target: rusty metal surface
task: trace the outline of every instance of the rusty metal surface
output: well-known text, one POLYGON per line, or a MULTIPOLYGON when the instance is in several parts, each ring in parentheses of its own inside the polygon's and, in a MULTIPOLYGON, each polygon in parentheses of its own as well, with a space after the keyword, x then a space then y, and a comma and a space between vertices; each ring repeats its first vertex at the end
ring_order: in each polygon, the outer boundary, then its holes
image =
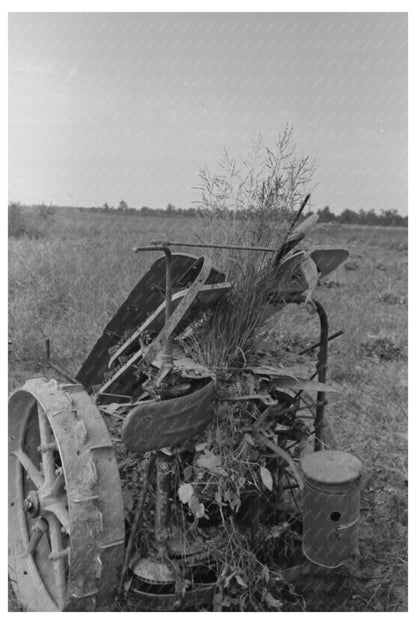
POLYGON ((158 402, 147 402, 137 406, 131 411, 124 422, 122 432, 123 442, 129 450, 142 453, 146 451, 175 445, 204 430, 214 416, 214 408, 215 388, 214 383, 211 381, 202 388, 182 397, 158 402))
POLYGON ((168 525, 172 496, 172 477, 173 457, 164 453, 160 452, 156 454, 156 472, 155 495, 154 518, 154 530, 155 546, 157 551, 160 555, 167 553, 166 542, 169 536, 168 525))
POLYGON ((311 252, 310 256, 315 263, 320 274, 323 277, 327 275, 334 270, 348 258, 349 252, 343 249, 316 249, 311 252))
POLYGON ((318 271, 315 263, 305 251, 298 251, 284 258, 278 267, 272 281, 267 287, 270 290, 269 301, 276 304, 287 302, 294 296, 302 296, 306 293, 309 300, 318 282, 318 271))
POLYGON ((329 568, 339 567, 351 558, 358 551, 358 544, 360 509, 360 479, 362 467, 360 461, 351 454, 341 451, 320 451, 306 456, 302 459, 301 466, 305 479, 305 486, 303 492, 303 552, 308 559, 314 563, 329 568))
MULTIPOLYGON (((245 246, 236 245, 216 244, 210 243, 210 244, 198 242, 181 242, 179 241, 175 242, 167 241, 163 243, 164 247, 174 246, 181 247, 203 248, 216 249, 230 250, 249 251, 254 251, 263 252, 276 253, 276 249, 267 247, 245 246)), ((155 247, 137 248, 136 247, 135 251, 139 251, 144 249, 148 250, 162 248, 156 246, 160 243, 156 241, 151 244, 155 247)))
MULTIPOLYGON (((165 300, 165 256, 159 257, 137 284, 104 329, 102 334, 86 359, 76 376, 77 380, 91 392, 92 386, 104 384, 104 375, 107 370, 110 357, 109 350, 116 345, 130 331, 143 324, 149 314, 153 313, 165 300)), ((172 253, 172 286, 173 292, 186 288, 193 280, 198 270, 198 258, 188 254, 172 253)), ((224 281, 224 275, 213 269, 207 282, 212 284, 224 281)))
MULTIPOLYGON (((320 343, 317 367, 318 381, 324 384, 326 383, 326 378, 328 355, 328 339, 329 331, 328 318, 325 310, 321 303, 315 299, 314 305, 320 320, 320 343)), ((317 394, 317 405, 315 419, 315 452, 325 448, 325 442, 323 435, 324 424, 323 423, 326 399, 325 390, 319 390, 317 394)))
POLYGON ((201 606, 212 604, 215 590, 215 584, 198 585, 183 595, 178 595, 173 593, 163 594, 152 593, 141 590, 132 583, 129 596, 129 605, 133 610, 142 611, 160 612, 191 609, 198 610, 201 606))
MULTIPOLYGON (((108 610, 113 597, 121 567, 124 548, 124 513, 122 493, 115 454, 107 430, 98 410, 84 389, 80 385, 58 384, 55 380, 33 379, 11 395, 9 407, 9 567, 16 595, 25 611, 61 611, 108 610), (59 571, 61 576, 65 571, 65 588, 62 596, 54 592, 53 574, 58 565, 51 561, 45 538, 32 554, 28 554, 31 522, 25 511, 23 502, 29 482, 26 470, 38 481, 38 486, 43 487, 39 479, 44 479, 37 453, 39 436, 36 432, 36 414, 40 408, 46 416, 51 443, 57 447, 54 462, 58 456, 62 467, 68 508, 69 530, 67 566, 59 571)), ((46 515, 49 525, 58 519, 50 510, 46 515)))
POLYGON ((170 584, 175 583, 176 576, 174 568, 165 561, 160 561, 156 559, 148 557, 145 557, 140 559, 131 566, 131 569, 135 576, 148 583, 157 584, 170 584))
POLYGON ((302 470, 306 477, 311 480, 320 484, 337 485, 350 483, 358 479, 362 472, 362 464, 360 460, 352 454, 338 450, 325 450, 309 454, 302 460, 302 470))
MULTIPOLYGON (((195 379, 193 380, 213 378, 213 372, 206 367, 196 362, 192 358, 187 357, 182 347, 176 343, 173 346, 173 372, 179 372, 181 376, 186 379, 195 379)), ((153 366, 159 369, 162 367, 162 363, 160 355, 152 362, 152 366, 153 366)))
MULTIPOLYGON (((172 332, 186 315, 192 312, 190 309, 193 304, 197 305, 203 309, 213 304, 220 296, 228 291, 231 287, 230 283, 225 283, 202 285, 195 281, 189 289, 176 292, 173 298, 172 305, 173 311, 172 316, 174 317, 166 329, 163 325, 163 320, 165 309, 164 304, 161 304, 146 320, 115 352, 111 357, 108 365, 111 367, 116 364, 116 360, 130 351, 136 344, 139 351, 140 347, 139 340, 146 332, 153 333, 160 330, 163 327, 163 336, 155 338, 154 345, 160 349, 160 345, 166 340, 166 336, 170 336, 172 332)), ((143 355, 149 363, 153 363, 160 353, 160 350, 157 355, 149 351, 143 355)))
POLYGON ((173 333, 186 316, 190 322, 192 313, 192 305, 197 305, 199 309, 213 303, 230 288, 229 284, 206 285, 205 283, 212 273, 212 263, 207 257, 201 257, 199 265, 199 271, 194 280, 187 290, 183 290, 176 294, 172 303, 176 307, 160 331, 158 321, 164 311, 164 305, 160 306, 131 336, 116 352, 109 361, 109 366, 115 363, 116 358, 120 358, 125 353, 129 353, 136 344, 136 351, 132 354, 126 356, 127 362, 122 365, 99 390, 99 392, 128 392, 127 384, 131 383, 131 367, 142 361, 151 364, 160 353, 166 348, 170 341, 173 333), (153 334, 159 332, 148 346, 140 349, 139 339, 146 334, 153 334))

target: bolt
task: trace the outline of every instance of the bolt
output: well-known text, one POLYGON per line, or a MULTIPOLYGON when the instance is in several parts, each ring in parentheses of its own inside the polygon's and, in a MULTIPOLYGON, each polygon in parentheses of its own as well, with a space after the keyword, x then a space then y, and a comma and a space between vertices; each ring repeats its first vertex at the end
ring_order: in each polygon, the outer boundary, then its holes
POLYGON ((39 510, 39 503, 37 493, 36 491, 30 491, 27 496, 23 503, 23 508, 26 513, 28 513, 34 517, 38 516, 39 510))
POLYGON ((28 513, 32 511, 34 507, 33 502, 30 500, 26 499, 23 504, 23 505, 25 512, 29 512, 28 513))

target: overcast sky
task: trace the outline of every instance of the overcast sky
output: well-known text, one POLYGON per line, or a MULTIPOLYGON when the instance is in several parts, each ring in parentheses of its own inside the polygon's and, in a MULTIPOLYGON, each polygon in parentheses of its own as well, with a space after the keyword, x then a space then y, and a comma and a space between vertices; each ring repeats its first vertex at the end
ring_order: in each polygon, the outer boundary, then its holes
POLYGON ((407 214, 407 16, 403 13, 296 13, 160 14, 28 13, 9 15, 9 199, 26 203, 50 202, 63 205, 117 205, 122 198, 131 206, 165 207, 168 202, 187 208, 197 197, 198 169, 205 164, 214 167, 224 148, 234 155, 247 153, 251 141, 260 134, 270 144, 287 123, 293 125, 299 153, 316 155, 318 167, 313 202, 315 209, 329 205, 335 213, 348 209, 394 209, 407 214))

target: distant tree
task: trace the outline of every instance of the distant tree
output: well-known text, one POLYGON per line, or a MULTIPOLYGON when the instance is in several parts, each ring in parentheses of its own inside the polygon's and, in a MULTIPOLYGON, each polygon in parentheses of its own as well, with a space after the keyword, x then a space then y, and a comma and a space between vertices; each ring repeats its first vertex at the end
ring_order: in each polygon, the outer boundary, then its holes
POLYGON ((174 205, 170 203, 168 203, 166 210, 166 212, 170 215, 171 215, 176 212, 176 209, 174 205))
POLYGON ((342 223, 357 223, 358 221, 358 214, 354 211, 350 209, 345 209, 339 216, 338 220, 342 223))
POLYGON ((107 202, 103 204, 103 210, 106 211, 110 210, 109 204, 107 202))
POLYGON ((17 238, 23 236, 26 232, 26 220, 20 202, 12 202, 8 204, 8 232, 9 236, 17 238))
MULTIPOLYGON (((350 209, 346 209, 339 215, 332 215, 334 221, 341 223, 375 226, 398 226, 407 227, 407 216, 400 216, 395 209, 386 210, 382 210, 380 214, 376 213, 374 209, 368 210, 361 209, 357 212, 350 209)), ((322 223, 328 215, 324 215, 326 208, 322 211, 318 211, 319 214, 324 216, 320 218, 322 223)))
POLYGON ((380 223, 380 216, 375 213, 374 208, 370 210, 365 212, 365 218, 364 223, 368 225, 379 225, 380 223))
POLYGON ((381 224, 388 226, 394 226, 403 225, 404 218, 397 213, 397 210, 393 209, 387 210, 382 210, 381 217, 381 224))
POLYGON ((360 209, 358 215, 358 222, 361 224, 366 224, 367 222, 367 211, 365 211, 362 209, 360 209))
POLYGON ((19 238, 25 236, 29 238, 39 238, 44 237, 46 232, 45 223, 40 223, 39 216, 39 211, 37 216, 33 212, 33 208, 24 207, 18 202, 10 202, 8 205, 8 233, 9 237, 19 238))
POLYGON ((46 220, 54 216, 56 212, 56 207, 50 204, 51 205, 48 205, 42 204, 38 206, 38 212, 41 219, 46 220))
POLYGON ((126 202, 123 200, 122 199, 119 203, 118 210, 125 211, 129 209, 127 202, 126 202))
POLYGON ((330 210, 329 206, 325 206, 325 208, 323 209, 318 210, 317 213, 319 217, 319 221, 322 223, 332 222, 334 221, 336 217, 330 210))

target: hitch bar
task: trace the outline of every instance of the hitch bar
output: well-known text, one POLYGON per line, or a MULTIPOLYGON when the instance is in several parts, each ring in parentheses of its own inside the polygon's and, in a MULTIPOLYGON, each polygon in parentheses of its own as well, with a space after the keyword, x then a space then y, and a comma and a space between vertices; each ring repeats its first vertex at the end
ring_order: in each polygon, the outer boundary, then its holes
POLYGON ((63 369, 52 362, 50 358, 50 339, 46 337, 45 343, 46 364, 51 368, 57 372, 62 376, 73 384, 79 384, 79 382, 71 375, 63 369))

